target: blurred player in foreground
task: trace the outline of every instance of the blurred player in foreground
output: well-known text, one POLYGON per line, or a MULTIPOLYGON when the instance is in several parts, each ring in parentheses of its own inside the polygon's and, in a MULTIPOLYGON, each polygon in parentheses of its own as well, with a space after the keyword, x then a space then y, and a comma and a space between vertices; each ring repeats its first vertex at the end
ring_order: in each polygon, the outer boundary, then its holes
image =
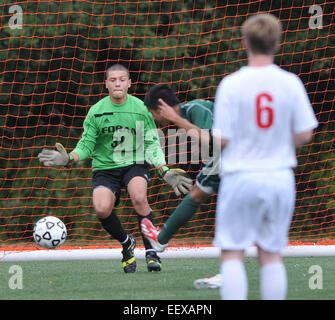
POLYGON ((255 243, 258 248, 258 257, 260 268, 260 287, 262 299, 285 299, 287 291, 287 276, 280 252, 287 244, 288 234, 295 203, 295 180, 292 168, 297 164, 295 148, 309 142, 312 137, 313 129, 317 127, 317 121, 302 82, 296 75, 285 71, 273 64, 273 54, 280 45, 281 25, 277 18, 269 14, 261 14, 249 18, 242 26, 243 42, 248 54, 248 65, 223 79, 218 88, 215 99, 214 114, 213 135, 220 140, 223 148, 221 160, 222 180, 218 196, 214 245, 220 247, 222 251, 220 272, 224 276, 220 291, 222 299, 247 299, 248 294, 247 277, 244 264, 244 250, 255 243))
MULTIPOLYGON (((187 103, 181 104, 172 89, 165 85, 155 85, 150 89, 145 98, 144 103, 152 114, 154 119, 163 125, 171 123, 184 130, 190 136, 199 139, 202 146, 208 146, 212 145, 210 131, 212 127, 213 112, 213 102, 206 100, 193 100, 187 103)), ((157 251, 162 252, 167 246, 169 241, 178 230, 182 226, 188 222, 194 215, 197 211, 200 205, 206 201, 211 195, 218 192, 219 181, 219 167, 216 167, 213 159, 203 168, 197 176, 196 182, 191 190, 172 214, 167 220, 161 230, 157 229, 149 219, 142 219, 142 231, 157 251)), ((216 275, 215 277, 196 280, 194 284, 196 288, 217 288, 220 282, 220 275, 216 275)))
MULTIPOLYGON (((46 166, 67 166, 72 162, 78 162, 92 156, 92 163, 93 205, 97 216, 105 230, 122 244, 122 266, 125 273, 132 273, 136 271, 136 262, 134 254, 135 238, 124 230, 117 215, 113 211, 114 207, 118 204, 121 188, 126 188, 138 217, 139 226, 144 216, 151 220, 153 219, 152 211, 147 200, 147 187, 149 180, 149 164, 155 167, 160 171, 162 179, 172 186, 177 195, 187 192, 192 185, 192 180, 185 177, 183 170, 170 170, 166 166, 165 157, 160 145, 157 129, 151 115, 141 100, 127 93, 131 83, 128 69, 122 65, 116 64, 107 69, 106 76, 106 84, 109 94, 91 107, 84 121, 84 130, 82 136, 75 149, 69 155, 60 143, 56 143, 56 150, 44 149, 38 156, 40 161, 46 166)), ((143 237, 146 253, 147 271, 161 271, 161 261, 147 239, 143 237)))

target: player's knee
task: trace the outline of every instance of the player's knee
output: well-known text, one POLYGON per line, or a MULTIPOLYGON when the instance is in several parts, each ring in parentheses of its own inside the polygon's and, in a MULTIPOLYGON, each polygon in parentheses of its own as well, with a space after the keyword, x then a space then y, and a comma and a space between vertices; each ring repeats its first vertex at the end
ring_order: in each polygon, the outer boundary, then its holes
POLYGON ((146 195, 138 194, 134 194, 136 195, 132 195, 131 199, 133 204, 135 208, 147 206, 147 199, 146 195))
POLYGON ((114 207, 115 202, 116 198, 112 191, 107 188, 103 187, 99 187, 101 188, 95 188, 93 191, 93 204, 97 217, 103 219, 109 216, 114 207))
POLYGON ((282 261, 280 252, 271 252, 263 250, 261 247, 258 247, 258 258, 260 266, 264 266, 264 265, 273 263, 280 262, 282 261))
POLYGON ((113 205, 111 203, 103 202, 98 202, 100 203, 96 203, 94 206, 97 217, 100 218, 104 219, 104 218, 108 217, 113 209, 113 205))
POLYGON ((208 199, 209 195, 196 186, 190 191, 189 196, 195 201, 199 203, 203 203, 204 202, 208 199))

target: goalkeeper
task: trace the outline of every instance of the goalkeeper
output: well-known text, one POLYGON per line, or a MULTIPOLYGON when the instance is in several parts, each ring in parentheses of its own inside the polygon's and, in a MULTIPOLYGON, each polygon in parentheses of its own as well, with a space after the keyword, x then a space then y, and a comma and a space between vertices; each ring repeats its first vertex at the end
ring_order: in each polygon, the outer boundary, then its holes
MULTIPOLYGON (((172 123, 180 128, 184 129, 188 133, 192 133, 196 137, 200 137, 200 143, 207 145, 211 145, 211 139, 210 130, 212 127, 212 118, 213 102, 206 100, 194 100, 184 104, 181 104, 172 89, 164 85, 155 85, 149 90, 144 101, 146 105, 156 121, 162 124, 172 123)), ((142 231, 155 249, 160 252, 164 250, 172 236, 177 232, 179 228, 190 220, 197 211, 201 203, 205 202, 211 194, 217 193, 220 180, 219 175, 219 161, 212 160, 198 173, 196 183, 190 192, 184 199, 168 219, 160 232, 148 219, 143 219, 142 224, 142 231)))
MULTIPOLYGON (((141 100, 127 93, 131 83, 128 69, 122 65, 116 64, 106 70, 106 84, 109 94, 91 107, 85 119, 82 137, 73 151, 68 154, 60 143, 56 143, 56 150, 44 149, 38 156, 40 161, 46 166, 68 166, 73 162, 81 161, 89 157, 92 157, 92 165, 93 205, 97 216, 105 230, 122 244, 122 266, 125 273, 132 273, 136 271, 136 262, 134 254, 135 238, 125 231, 113 209, 119 202, 121 188, 126 188, 138 217, 139 228, 144 217, 152 221, 153 215, 147 199, 147 186, 150 180, 149 175, 149 165, 156 167, 164 181, 171 185, 177 195, 188 192, 192 185, 191 179, 187 178, 182 170, 170 170, 166 166, 165 157, 160 145, 157 129, 151 115, 141 100)), ((161 263, 160 259, 148 240, 142 234, 143 242, 145 247, 147 267, 148 271, 161 271, 161 263)))

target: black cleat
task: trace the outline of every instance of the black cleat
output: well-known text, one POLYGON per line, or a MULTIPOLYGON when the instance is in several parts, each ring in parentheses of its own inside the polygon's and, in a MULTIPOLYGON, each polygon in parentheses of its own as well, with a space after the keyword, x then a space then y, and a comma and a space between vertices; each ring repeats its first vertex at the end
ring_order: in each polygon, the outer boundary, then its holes
POLYGON ((146 253, 146 256, 147 268, 149 272, 156 271, 161 271, 161 267, 162 267, 160 259, 154 251, 150 251, 146 253))
POLYGON ((136 242, 134 237, 130 235, 129 237, 130 239, 130 245, 126 247, 123 247, 122 254, 123 255, 122 262, 122 266, 125 273, 134 273, 136 270, 136 260, 134 254, 134 249, 136 245, 136 242))

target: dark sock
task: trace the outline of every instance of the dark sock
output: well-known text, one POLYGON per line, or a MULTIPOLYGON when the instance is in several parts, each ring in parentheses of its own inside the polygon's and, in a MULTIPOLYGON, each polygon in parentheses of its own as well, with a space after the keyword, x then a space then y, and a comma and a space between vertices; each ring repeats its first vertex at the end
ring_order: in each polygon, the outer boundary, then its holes
MULTIPOLYGON (((111 213, 108 217, 103 219, 99 218, 100 221, 103 227, 110 235, 121 243, 125 242, 127 240, 128 236, 126 232, 123 228, 119 219, 114 213, 111 213)), ((126 246, 127 243, 122 244, 126 246)))
POLYGON ((175 210, 165 223, 161 231, 158 236, 158 241, 162 244, 167 244, 172 237, 178 230, 181 226, 187 223, 193 216, 197 211, 200 205, 200 204, 192 199, 190 195, 187 195, 175 210))
MULTIPOLYGON (((141 222, 143 218, 148 218, 152 223, 153 219, 153 216, 152 211, 149 215, 145 216, 144 216, 137 214, 139 230, 141 231, 141 222)), ((149 250, 154 250, 151 245, 148 239, 146 239, 142 232, 141 232, 143 243, 145 247, 146 251, 149 250)))

